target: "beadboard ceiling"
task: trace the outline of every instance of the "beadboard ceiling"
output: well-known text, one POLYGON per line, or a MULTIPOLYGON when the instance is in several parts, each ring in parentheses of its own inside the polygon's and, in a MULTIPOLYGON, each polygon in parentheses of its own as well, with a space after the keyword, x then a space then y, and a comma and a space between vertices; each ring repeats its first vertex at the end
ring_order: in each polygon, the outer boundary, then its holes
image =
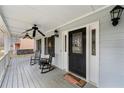
POLYGON ((46 32, 59 26, 65 24, 65 23, 73 20, 74 19, 87 14, 88 13, 92 12, 105 6, 101 5, 20 5, 22 6, 16 5, 3 5, 5 6, 0 6, 2 14, 3 14, 4 18, 6 21, 7 26, 11 32, 13 34, 17 34, 17 35, 32 27, 34 25, 32 24, 37 24, 40 30, 45 33, 46 32))

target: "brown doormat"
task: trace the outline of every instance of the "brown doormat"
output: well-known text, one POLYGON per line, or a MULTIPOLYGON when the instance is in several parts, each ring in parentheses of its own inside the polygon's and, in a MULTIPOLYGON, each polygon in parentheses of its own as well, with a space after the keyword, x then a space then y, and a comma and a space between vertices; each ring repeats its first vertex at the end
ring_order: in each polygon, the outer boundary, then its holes
POLYGON ((64 79, 70 83, 73 84, 78 85, 80 87, 84 87, 84 86, 87 82, 83 80, 82 80, 79 78, 69 73, 68 73, 64 75, 64 79))

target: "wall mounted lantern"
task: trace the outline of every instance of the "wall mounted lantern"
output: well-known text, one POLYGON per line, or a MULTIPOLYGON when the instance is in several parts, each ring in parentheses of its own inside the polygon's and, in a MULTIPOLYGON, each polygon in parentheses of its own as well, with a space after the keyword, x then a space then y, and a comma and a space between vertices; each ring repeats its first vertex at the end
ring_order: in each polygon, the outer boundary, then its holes
POLYGON ((121 16, 124 9, 122 6, 116 5, 118 6, 116 6, 110 11, 111 17, 112 25, 115 26, 117 25, 121 16))
POLYGON ((57 37, 59 37, 59 33, 58 30, 55 30, 54 32, 54 36, 57 37))

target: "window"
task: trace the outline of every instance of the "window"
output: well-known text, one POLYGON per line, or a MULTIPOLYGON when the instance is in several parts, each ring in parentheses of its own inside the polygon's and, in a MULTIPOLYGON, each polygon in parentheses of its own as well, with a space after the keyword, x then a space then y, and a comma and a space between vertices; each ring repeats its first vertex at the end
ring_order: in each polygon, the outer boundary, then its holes
POLYGON ((0 29, 0 56, 1 58, 4 54, 4 34, 0 29))
POLYGON ((48 38, 45 38, 45 55, 48 55, 48 38))
POLYGON ((96 55, 96 30, 94 28, 92 31, 92 55, 96 55))
POLYGON ((37 50, 41 51, 42 50, 41 43, 41 39, 40 39, 36 41, 36 44, 37 50))
POLYGON ((65 53, 67 50, 67 43, 66 45, 67 41, 67 35, 65 35, 65 53))
POLYGON ((45 53, 46 55, 49 54, 53 56, 54 58, 55 54, 55 40, 54 36, 49 37, 45 38, 45 53))

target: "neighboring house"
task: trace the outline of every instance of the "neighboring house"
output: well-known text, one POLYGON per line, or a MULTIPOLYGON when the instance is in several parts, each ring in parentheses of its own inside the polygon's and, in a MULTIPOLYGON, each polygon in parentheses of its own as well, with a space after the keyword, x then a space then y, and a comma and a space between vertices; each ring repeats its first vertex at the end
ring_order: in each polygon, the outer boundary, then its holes
POLYGON ((13 48, 14 52, 14 53, 19 54, 28 54, 33 53, 35 45, 34 40, 35 39, 30 39, 24 38, 26 39, 20 38, 18 42, 14 43, 14 50, 13 48))
POLYGON ((20 49, 34 49, 34 40, 32 39, 22 39, 21 37, 20 42, 20 49))

